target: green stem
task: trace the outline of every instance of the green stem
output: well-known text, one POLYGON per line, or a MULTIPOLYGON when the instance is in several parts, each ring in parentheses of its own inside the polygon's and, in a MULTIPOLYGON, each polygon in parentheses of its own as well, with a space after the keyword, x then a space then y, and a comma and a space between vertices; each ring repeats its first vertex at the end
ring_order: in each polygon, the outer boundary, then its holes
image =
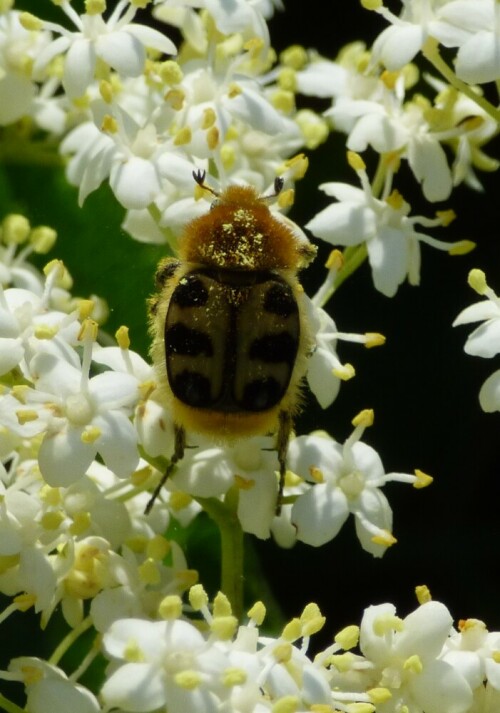
POLYGON ((435 39, 429 38, 425 44, 422 51, 423 55, 442 75, 452 86, 475 102, 479 106, 498 123, 500 123, 500 110, 498 109, 466 83, 459 79, 453 71, 442 58, 439 52, 438 43, 435 39))
POLYGON ((195 498, 219 528, 221 540, 221 590, 228 598, 231 604, 233 613, 240 620, 243 613, 244 550, 244 534, 236 513, 238 494, 230 490, 223 503, 215 499, 195 498))
POLYGON ((366 244, 364 243, 356 246, 347 247, 344 251, 344 264, 341 271, 338 274, 335 280, 333 291, 336 291, 341 284, 363 263, 367 256, 366 244))
POLYGON ((71 630, 66 637, 64 637, 53 653, 48 662, 53 665, 57 665, 67 651, 84 632, 92 626, 92 618, 88 616, 80 622, 80 623, 76 628, 71 630))
POLYGON ((26 713, 25 709, 21 708, 5 697, 0 693, 0 708, 8 713, 26 713))

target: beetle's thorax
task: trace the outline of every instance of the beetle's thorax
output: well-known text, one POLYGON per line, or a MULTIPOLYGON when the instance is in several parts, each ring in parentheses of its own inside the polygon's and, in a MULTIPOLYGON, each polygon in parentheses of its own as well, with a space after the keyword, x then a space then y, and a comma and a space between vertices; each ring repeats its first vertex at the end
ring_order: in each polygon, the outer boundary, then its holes
POLYGON ((291 230, 271 213, 265 201, 258 197, 254 189, 238 186, 231 186, 216 201, 209 212, 190 223, 181 239, 180 252, 183 259, 189 262, 227 269, 254 270, 288 268, 297 266, 297 241, 291 230))

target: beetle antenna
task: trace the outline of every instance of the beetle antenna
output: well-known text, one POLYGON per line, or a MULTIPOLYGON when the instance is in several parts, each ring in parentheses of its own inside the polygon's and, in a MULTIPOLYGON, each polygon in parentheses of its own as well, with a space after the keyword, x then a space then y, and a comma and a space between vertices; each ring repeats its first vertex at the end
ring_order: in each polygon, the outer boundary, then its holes
POLYGON ((284 178, 280 176, 275 178, 273 186, 275 191, 273 193, 261 196, 261 200, 268 202, 277 197, 281 192, 284 186, 284 178))
POLYGON ((216 197, 219 197, 219 193, 218 193, 213 189, 205 183, 206 171, 202 169, 198 169, 194 171, 193 170, 192 174, 195 181, 201 188, 209 192, 216 197))

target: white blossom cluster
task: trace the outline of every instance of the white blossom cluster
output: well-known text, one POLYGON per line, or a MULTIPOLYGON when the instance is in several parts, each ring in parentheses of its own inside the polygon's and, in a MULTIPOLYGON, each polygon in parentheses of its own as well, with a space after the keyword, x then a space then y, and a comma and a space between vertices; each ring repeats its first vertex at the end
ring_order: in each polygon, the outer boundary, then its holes
MULTIPOLYGON (((381 488, 392 480, 423 488, 433 480, 423 472, 386 474, 379 453, 361 440, 374 415, 367 408, 353 419, 353 433, 341 444, 322 430, 291 439, 282 508, 276 515, 278 461, 273 440, 264 436, 222 447, 189 433, 189 447, 149 515, 144 514, 150 493, 175 451, 172 416, 156 398, 154 370, 130 345, 126 327, 117 331, 115 346, 99 338, 107 309, 101 300, 74 298, 70 275, 61 261, 50 260, 42 275, 26 261, 31 253, 47 254, 56 237, 48 227, 32 228, 24 217, 12 214, 3 218, 0 239, 0 592, 11 599, 0 619, 34 607, 44 628, 58 607, 70 628, 68 647, 92 626, 99 638, 69 677, 58 665, 62 653, 47 662, 27 656, 13 660, 0 678, 24 683, 29 713, 112 711, 188 713, 300 713, 313 710, 352 713, 493 713, 500 708, 500 637, 478 620, 465 620, 455 630, 448 608, 420 593, 421 606, 403 620, 390 603, 367 608, 360 626, 341 631, 332 646, 311 657, 308 639, 325 624, 317 606, 309 605, 275 637, 263 635, 264 607, 257 603, 241 624, 222 593, 210 604, 180 546, 164 535, 172 521, 185 528, 204 507, 233 504, 240 529, 290 548, 297 540, 317 548, 335 537, 351 513, 362 548, 378 558, 395 542, 391 508, 381 488), (77 682, 100 652, 109 662, 101 690, 92 692, 77 682)), ((428 203, 445 202, 460 182, 480 191, 479 171, 495 171, 499 163, 482 149, 498 132, 499 113, 477 85, 498 81, 500 4, 494 0, 404 0, 398 17, 378 0, 362 0, 390 23, 370 50, 358 42, 344 48, 335 60, 319 57, 315 51, 293 46, 276 59, 266 22, 283 4, 277 0, 156 0, 152 11, 160 30, 135 20, 150 0, 120 0, 108 9, 105 0, 85 0, 81 15, 69 0, 55 0, 62 24, 43 19, 45 2, 36 16, 15 7, 13 0, 0 0, 0 127, 29 126, 38 149, 59 151, 81 203, 105 182, 126 211, 123 226, 136 240, 162 244, 174 255, 182 226, 208 209, 194 194, 193 169, 205 171, 213 184, 251 184, 264 193, 280 174, 289 185, 302 178, 308 165, 303 150, 315 150, 333 130, 346 134, 347 159, 358 185, 330 181, 319 187, 335 201, 310 219, 307 226, 314 235, 346 251, 332 250, 323 282, 306 304, 316 345, 309 359, 308 386, 325 409, 355 370, 337 356, 337 341, 346 339, 370 347, 383 343, 382 335, 341 333, 323 307, 343 280, 367 255, 376 290, 393 297, 403 282, 420 283, 421 244, 460 255, 474 247, 467 239, 445 242, 432 233, 452 223, 454 212, 440 208, 432 218, 416 214, 396 186, 400 171, 410 171, 428 203), (296 106, 296 95, 325 98, 331 105, 322 115, 296 106), (423 97, 414 60, 421 51, 439 75, 422 77, 429 91, 423 97), (454 71, 441 59, 439 45, 456 52, 454 71), (183 40, 178 48, 168 35, 173 27, 183 40)), ((498 299, 477 270, 470 283, 488 299, 463 311, 455 324, 484 321, 467 342, 468 353, 490 357, 498 353, 498 299)), ((500 410, 500 371, 486 381, 479 397, 485 411, 500 410)))
POLYGON ((359 627, 352 624, 336 634, 333 644, 311 656, 308 652, 312 636, 323 628, 325 620, 315 603, 307 605, 300 616, 288 622, 277 637, 260 632, 267 611, 260 601, 248 611, 246 623, 239 623, 226 597, 219 593, 211 604, 201 585, 194 585, 189 592, 189 608, 198 618, 192 621, 184 616, 180 596, 168 595, 159 604, 159 619, 154 621, 137 618, 115 619, 103 634, 102 648, 109 665, 99 698, 57 666, 32 657, 13 659, 8 671, 0 672, 1 678, 25 685, 29 713, 62 713, 70 707, 80 713, 96 713, 109 710, 135 713, 164 710, 173 713, 230 711, 236 713, 305 713, 310 710, 367 713, 400 713, 405 710, 420 713, 495 713, 500 702, 500 632, 489 632, 482 620, 462 620, 456 629, 447 606, 431 599, 425 587, 416 588, 421 604, 405 618, 398 617, 394 605, 387 603, 366 608, 359 627))

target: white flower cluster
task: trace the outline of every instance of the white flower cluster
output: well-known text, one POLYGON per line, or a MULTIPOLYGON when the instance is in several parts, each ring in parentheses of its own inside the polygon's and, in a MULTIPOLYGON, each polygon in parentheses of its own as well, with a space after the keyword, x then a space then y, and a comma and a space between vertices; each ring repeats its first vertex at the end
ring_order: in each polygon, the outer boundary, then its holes
POLYGON ((117 710, 134 713, 167 710, 171 713, 206 712, 304 713, 311 710, 374 713, 474 713, 495 713, 500 702, 500 632, 489 632, 480 620, 463 620, 455 630, 449 610, 441 603, 430 599, 425 587, 418 588, 422 604, 402 620, 390 603, 367 607, 359 627, 351 625, 336 634, 333 644, 311 657, 308 653, 311 637, 323 628, 325 620, 317 606, 309 603, 298 617, 287 623, 278 637, 265 636, 259 630, 267 612, 260 601, 249 610, 247 622, 239 624, 226 597, 219 593, 211 606, 201 585, 194 585, 189 592, 190 609, 200 617, 203 627, 183 616, 181 599, 176 595, 166 596, 159 605, 160 620, 148 621, 138 618, 115 619, 103 635, 102 648, 109 663, 107 676, 99 695, 103 708, 94 694, 54 665, 28 656, 12 660, 8 671, 0 672, 0 678, 24 683, 30 713, 45 713, 49 709, 55 713, 64 713, 70 705, 81 713, 117 710))

